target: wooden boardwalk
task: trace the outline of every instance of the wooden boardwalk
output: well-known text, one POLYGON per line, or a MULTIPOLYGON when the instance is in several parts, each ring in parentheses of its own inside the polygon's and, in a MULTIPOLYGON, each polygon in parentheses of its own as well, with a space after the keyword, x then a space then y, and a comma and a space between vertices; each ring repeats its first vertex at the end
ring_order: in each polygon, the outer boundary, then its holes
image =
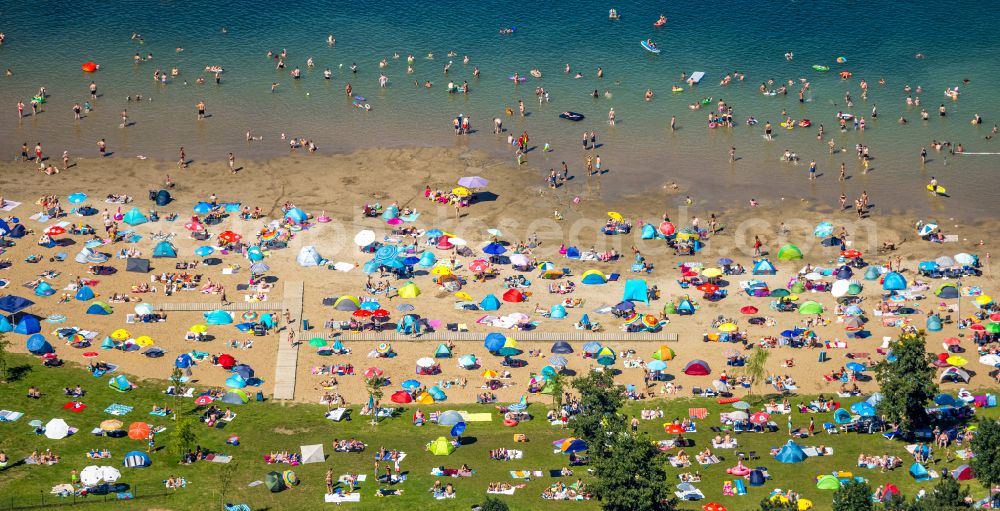
POLYGON ((155 310, 162 311, 212 311, 220 309, 227 311, 274 311, 283 310, 286 305, 282 300, 277 301, 233 303, 223 304, 216 302, 209 303, 179 302, 163 303, 154 306, 155 310))
MULTIPOLYGON (((513 332, 506 335, 518 341, 538 341, 553 342, 562 340, 576 342, 589 342, 593 341, 604 342, 624 341, 635 342, 678 342, 679 336, 675 333, 627 333, 619 332, 577 332, 567 333, 545 332, 513 332)), ((382 332, 378 333, 364 332, 355 334, 347 332, 343 333, 340 338, 347 341, 401 342, 440 341, 475 341, 482 342, 486 334, 480 333, 443 331, 426 334, 416 337, 395 332, 382 332)))
MULTIPOLYGON (((279 336, 274 379, 273 400, 294 400, 297 369, 297 362, 298 348, 291 345, 286 334, 279 336)), ((293 342, 298 343, 300 339, 302 322, 303 306, 304 283, 299 281, 284 283, 284 298, 283 302, 284 308, 288 310, 295 325, 286 325, 286 332, 293 332, 293 342)))

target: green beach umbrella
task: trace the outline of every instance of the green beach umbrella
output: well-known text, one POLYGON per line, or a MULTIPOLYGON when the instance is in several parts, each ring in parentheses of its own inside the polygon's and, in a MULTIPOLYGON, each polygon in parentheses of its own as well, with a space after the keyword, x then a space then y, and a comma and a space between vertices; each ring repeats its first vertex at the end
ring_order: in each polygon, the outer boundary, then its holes
POLYGON ((315 347, 324 347, 327 345, 327 341, 324 339, 319 337, 315 337, 309 340, 309 345, 315 347))
POLYGON ((994 334, 1000 333, 1000 323, 994 323, 996 322, 986 325, 986 332, 994 334))

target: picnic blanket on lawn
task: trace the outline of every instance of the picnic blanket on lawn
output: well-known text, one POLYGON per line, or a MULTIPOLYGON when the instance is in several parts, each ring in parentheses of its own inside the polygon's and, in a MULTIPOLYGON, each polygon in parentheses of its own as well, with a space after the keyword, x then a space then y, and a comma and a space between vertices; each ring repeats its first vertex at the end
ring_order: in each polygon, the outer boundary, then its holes
POLYGON ((0 410, 0 422, 12 422, 16 421, 21 418, 25 414, 23 412, 19 412, 7 410, 0 410))
POLYGON ((543 477, 543 472, 539 470, 534 471, 528 470, 511 470, 510 473, 511 477, 517 479, 526 479, 532 477, 543 477))
POLYGON ((706 418, 708 414, 707 408, 689 408, 689 417, 692 419, 696 419, 698 420, 706 418))
POLYGON ((482 413, 471 413, 464 411, 457 412, 460 414, 465 422, 488 422, 492 421, 492 414, 488 412, 482 413))
POLYGON ((132 411, 134 407, 115 403, 107 407, 104 411, 106 413, 117 416, 123 416, 132 411))
POLYGON ((221 463, 226 464, 231 462, 233 458, 229 455, 217 454, 208 454, 205 459, 210 462, 221 463))

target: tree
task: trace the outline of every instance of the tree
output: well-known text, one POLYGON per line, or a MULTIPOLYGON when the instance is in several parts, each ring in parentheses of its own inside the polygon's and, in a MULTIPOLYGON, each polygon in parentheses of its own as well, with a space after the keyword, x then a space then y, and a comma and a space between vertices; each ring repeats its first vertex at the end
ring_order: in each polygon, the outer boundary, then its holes
POLYGON ((1000 425, 993 419, 980 421, 971 443, 971 449, 974 454, 970 464, 976 476, 983 485, 991 489, 990 495, 992 498, 992 488, 1000 483, 1000 425))
POLYGON ((366 390, 369 396, 369 401, 373 404, 371 425, 377 425, 379 417, 378 416, 376 403, 380 402, 384 395, 383 387, 388 383, 388 379, 383 376, 373 375, 372 377, 365 380, 366 390))
POLYGON ((7 337, 5 333, 0 332, 0 383, 6 383, 8 376, 8 359, 9 349, 12 343, 7 337))
POLYGON ((175 400, 179 400, 183 392, 179 391, 183 378, 183 373, 180 368, 175 366, 172 371, 169 380, 175 388, 174 397, 175 395, 175 400))
POLYGON ((893 493, 890 498, 882 502, 882 511, 916 511, 915 504, 911 504, 904 496, 899 493, 893 493))
POLYGON ((876 378, 879 384, 883 398, 877 405, 878 411, 890 421, 898 424, 901 432, 908 433, 929 423, 929 418, 924 405, 937 393, 938 388, 935 382, 935 369, 930 365, 931 357, 926 350, 924 337, 920 335, 905 334, 889 345, 895 360, 890 362, 884 360, 875 366, 876 378))
POLYGON ((595 481, 591 485, 592 491, 601 501, 603 511, 673 511, 677 509, 677 501, 673 498, 669 486, 663 482, 667 480, 665 467, 667 462, 666 455, 659 451, 647 435, 633 436, 619 432, 612 436, 604 456, 597 457, 594 466, 595 481))
POLYGON ((170 438, 169 451, 177 456, 182 457, 194 447, 197 443, 197 433, 194 422, 190 417, 182 417, 176 421, 174 428, 170 433, 170 438))
POLYGON ((575 436, 588 442, 592 453, 599 454, 603 451, 609 434, 624 431, 625 418, 617 413, 624 401, 623 389, 615 384, 613 376, 610 371, 592 371, 586 376, 577 378, 572 381, 572 386, 580 395, 580 403, 583 413, 577 414, 570 424, 575 436))
POLYGON ((509 511, 509 506, 503 501, 499 499, 491 497, 487 497, 483 504, 479 507, 480 511, 509 511))
POLYGON ((875 507, 872 501, 872 492, 871 487, 866 483, 852 480, 834 492, 832 506, 832 511, 874 511, 875 507))
POLYGON ((549 382, 551 393, 553 409, 558 412, 562 409, 563 401, 563 392, 566 381, 566 376, 559 372, 557 372, 549 378, 549 382))
POLYGON ((226 496, 231 488, 231 484, 239 468, 239 462, 231 462, 222 466, 219 473, 218 480, 219 489, 222 502, 226 505, 226 496))
POLYGON ((752 395, 753 388, 763 382, 767 376, 766 364, 771 354, 770 350, 765 349, 758 345, 753 350, 750 356, 746 361, 743 371, 751 380, 751 386, 748 393, 752 395))

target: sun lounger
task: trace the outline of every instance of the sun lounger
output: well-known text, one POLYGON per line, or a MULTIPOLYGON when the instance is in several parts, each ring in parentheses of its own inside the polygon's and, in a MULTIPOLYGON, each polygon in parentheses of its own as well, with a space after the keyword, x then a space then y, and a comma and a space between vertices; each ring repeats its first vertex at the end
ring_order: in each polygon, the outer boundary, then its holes
POLYGON ((7 410, 0 410, 0 422, 14 422, 23 417, 24 413, 20 412, 13 411, 7 410))

